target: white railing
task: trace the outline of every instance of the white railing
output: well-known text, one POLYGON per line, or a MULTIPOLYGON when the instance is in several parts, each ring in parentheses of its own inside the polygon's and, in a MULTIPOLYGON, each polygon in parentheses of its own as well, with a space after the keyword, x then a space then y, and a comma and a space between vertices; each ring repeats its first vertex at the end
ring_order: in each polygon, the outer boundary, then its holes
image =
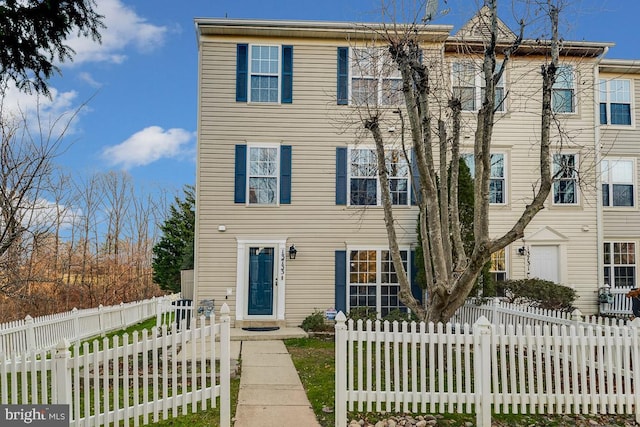
POLYGON ((462 324, 466 323, 471 324, 475 323, 480 317, 484 316, 493 324, 542 326, 563 325, 569 326, 574 325, 580 325, 623 326, 628 320, 608 317, 592 316, 583 316, 579 309, 571 312, 542 309, 520 304, 507 303, 497 298, 484 300, 471 299, 458 309, 452 318, 452 322, 462 324))
POLYGON ((603 303, 599 304, 599 311, 601 314, 612 315, 621 315, 632 316, 632 298, 627 298, 627 294, 631 289, 610 288, 608 291, 612 295, 613 299, 611 303, 603 303))
POLYGON ((166 310, 172 312, 176 309, 171 304, 178 296, 172 295, 110 306, 100 306, 96 308, 78 310, 74 308, 72 311, 34 318, 28 316, 23 320, 18 320, 0 325, 0 353, 4 353, 6 358, 10 358, 18 354, 27 354, 31 351, 52 350, 61 340, 65 339, 73 343, 79 343, 80 340, 105 334, 107 332, 124 328, 156 316, 158 323, 166 310))
POLYGON ((229 309, 225 304, 221 310, 220 322, 216 324, 214 316, 193 320, 191 329, 181 331, 167 330, 167 325, 138 333, 99 340, 69 349, 69 341, 63 340, 58 344, 51 358, 46 351, 32 351, 22 357, 5 358, 0 352, 0 403, 22 405, 69 404, 70 426, 144 425, 218 406, 215 399, 219 398, 220 423, 222 427, 230 427, 230 334, 229 309), (220 360, 217 371, 216 359, 220 360))
POLYGON ((473 326, 456 324, 430 324, 348 321, 342 312, 336 318, 336 426, 342 427, 347 420, 347 411, 385 412, 476 413, 477 426, 491 426, 491 411, 498 413, 552 413, 583 414, 604 413, 635 414, 636 422, 640 422, 640 318, 626 326, 575 325, 531 326, 494 326, 483 316, 473 326))

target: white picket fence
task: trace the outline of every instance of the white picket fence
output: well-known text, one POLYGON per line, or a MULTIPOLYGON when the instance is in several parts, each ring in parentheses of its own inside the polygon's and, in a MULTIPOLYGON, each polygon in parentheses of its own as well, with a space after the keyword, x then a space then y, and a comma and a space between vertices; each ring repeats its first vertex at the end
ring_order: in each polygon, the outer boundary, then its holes
POLYGON ((61 340, 66 339, 73 343, 78 343, 83 339, 101 335, 107 332, 125 328, 149 318, 157 317, 157 325, 161 325, 162 318, 175 311, 175 307, 171 304, 180 296, 176 294, 168 296, 126 303, 118 305, 77 310, 34 318, 28 316, 23 320, 0 324, 0 352, 9 358, 19 354, 27 354, 31 351, 52 350, 61 340))
POLYGON ((467 324, 430 324, 348 321, 342 312, 336 318, 336 426, 343 427, 347 419, 347 411, 429 413, 476 413, 477 426, 491 426, 491 410, 500 413, 548 413, 589 414, 602 413, 635 414, 636 422, 640 422, 640 319, 631 322, 629 326, 606 326, 596 325, 494 326, 483 316, 472 327, 467 324))
POLYGON ((491 324, 543 326, 562 325, 570 326, 575 325, 587 326, 591 325, 612 326, 623 326, 627 323, 627 319, 596 316, 585 316, 577 309, 571 312, 543 309, 520 304, 507 303, 498 298, 484 300, 469 299, 463 306, 458 309, 452 318, 452 323, 466 323, 473 324, 482 316, 486 317, 491 324))
POLYGON ((216 398, 220 399, 220 426, 230 427, 230 333, 229 310, 226 304, 222 307, 220 322, 216 323, 213 315, 209 318, 192 319, 191 328, 179 332, 164 325, 159 329, 155 327, 150 331, 134 332, 130 343, 128 335, 74 346, 70 352, 68 341, 64 340, 58 344, 51 358, 46 351, 31 351, 27 356, 8 358, 0 352, 0 404, 70 404, 70 426, 144 425, 171 417, 216 407, 216 398), (216 359, 220 360, 217 368, 216 359))

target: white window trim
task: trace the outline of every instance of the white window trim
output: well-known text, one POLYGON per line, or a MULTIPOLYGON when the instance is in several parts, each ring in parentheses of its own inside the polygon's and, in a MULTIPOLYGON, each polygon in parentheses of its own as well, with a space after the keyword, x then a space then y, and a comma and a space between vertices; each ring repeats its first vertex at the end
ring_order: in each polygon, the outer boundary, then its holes
MULTIPOLYGON (((557 114, 563 116, 578 115, 579 111, 578 104, 578 96, 577 89, 578 73, 575 65, 571 64, 560 64, 558 69, 563 68, 570 68, 572 72, 573 93, 572 98, 573 107, 573 111, 569 112, 558 112, 553 109, 553 93, 554 89, 552 86, 552 93, 551 106, 552 114, 557 114)), ((558 74, 556 70, 556 78, 558 74)), ((599 117, 597 120, 599 121, 599 117)))
MULTIPOLYGON (((357 107, 360 107, 367 104, 358 104, 353 102, 353 79, 357 77, 374 80, 378 83, 376 84, 377 92, 377 101, 376 106, 383 107, 387 107, 391 108, 397 106, 394 104, 384 104, 381 102, 384 94, 383 83, 386 80, 402 80, 402 77, 397 77, 385 76, 380 72, 378 76, 371 76, 354 73, 354 69, 357 62, 355 51, 358 50, 373 49, 384 50, 384 47, 377 46, 373 46, 369 47, 349 47, 348 96, 349 105, 357 107)), ((377 64, 380 70, 384 61, 384 55, 381 55, 377 64)))
MULTIPOLYGON (((602 245, 609 244, 611 252, 609 253, 610 259, 612 262, 608 264, 604 264, 604 247, 602 247, 603 253, 602 263, 603 269, 602 273, 604 278, 604 268, 609 267, 610 269, 610 279, 614 274, 614 268, 617 266, 635 266, 635 284, 631 287, 637 287, 638 285, 638 243, 636 240, 618 239, 605 239, 602 245), (634 259, 637 262, 633 264, 618 264, 614 263, 614 255, 613 248, 615 243, 627 243, 625 244, 634 243, 634 259)), ((625 287, 614 287, 614 283, 609 283, 612 289, 632 289, 625 287)))
MULTIPOLYGON (((353 204, 351 202, 351 181, 352 177, 351 172, 351 154, 353 150, 371 150, 376 154, 375 147, 369 146, 364 146, 349 146, 347 152, 347 206, 360 207, 358 208, 374 207, 378 207, 382 206, 382 197, 380 180, 377 171, 375 175, 376 183, 376 204, 367 205, 353 204)), ((412 204, 411 200, 413 188, 412 185, 412 178, 410 174, 406 177, 407 181, 407 204, 391 204, 395 207, 410 207, 412 204)), ((411 157, 407 161, 408 165, 411 166, 411 157)), ((396 148, 388 148, 390 151, 396 148)), ((365 178, 363 177, 355 177, 358 178, 365 178)))
MULTIPOLYGON (((616 161, 630 161, 632 164, 632 168, 633 202, 633 206, 616 206, 610 205, 604 206, 603 204, 603 209, 608 211, 621 210, 621 211, 636 210, 638 209, 637 190, 638 190, 637 167, 636 158, 630 157, 605 157, 601 160, 605 160, 609 162, 616 161)), ((602 179, 603 174, 601 169, 600 179, 602 184, 606 182, 602 179)), ((617 184, 614 182, 608 182, 607 180, 606 184, 610 185, 617 184)), ((610 200, 611 203, 611 197, 610 200)))
MULTIPOLYGON (((376 286, 376 310, 380 307, 381 309, 381 298, 382 298, 380 290, 383 285, 395 285, 400 286, 399 283, 395 284, 389 283, 382 283, 381 279, 382 275, 382 259, 381 255, 382 251, 391 251, 388 246, 347 246, 346 251, 347 262, 346 275, 346 306, 347 312, 351 310, 350 301, 350 287, 359 285, 366 286, 376 286), (352 283, 350 280, 350 272, 351 274, 350 263, 351 260, 350 255, 352 251, 376 251, 376 283, 352 283)), ((407 277, 411 279, 411 271, 412 267, 411 262, 411 247, 400 246, 399 251, 405 251, 407 254, 407 277)), ((376 311, 379 316, 381 311, 376 311)))
POLYGON ((551 163, 552 183, 550 194, 551 192, 551 200, 552 206, 563 207, 575 207, 581 205, 581 195, 579 177, 578 172, 580 169, 580 164, 581 159, 579 153, 567 152, 563 152, 559 153, 555 153, 551 154, 551 163), (557 154, 558 155, 571 155, 575 157, 575 170, 576 176, 573 178, 575 182, 575 203, 555 203, 555 183, 557 179, 552 177, 555 175, 554 165, 555 165, 553 157, 557 154))
MULTIPOLYGON (((509 204, 509 182, 510 178, 509 169, 509 162, 508 164, 509 157, 507 151, 496 151, 498 152, 493 152, 489 155, 496 155, 501 154, 503 157, 503 171, 504 175, 501 179, 502 179, 504 183, 503 192, 504 198, 503 202, 499 203, 494 203, 490 202, 490 206, 505 206, 509 204)), ((465 152, 460 154, 463 156, 471 156, 473 159, 474 153, 472 152, 465 152)), ((490 179, 498 179, 500 178, 491 178, 490 179)), ((474 178, 474 174, 472 174, 472 178, 474 178)))
MULTIPOLYGON (((282 88, 282 46, 273 44, 263 44, 258 43, 249 45, 248 62, 247 70, 248 68, 247 97, 247 102, 264 105, 268 105, 281 104, 282 88), (251 96, 252 92, 251 82, 253 73, 252 68, 252 51, 255 46, 264 47, 278 47, 278 71, 277 75, 278 79, 278 97, 277 102, 259 101, 254 101, 251 96)), ((258 74, 261 75, 268 75, 266 74, 258 74)))
POLYGON ((280 206, 280 189, 281 181, 280 183, 281 169, 281 155, 280 144, 272 143, 247 143, 246 167, 246 188, 245 192, 246 196, 246 206, 255 207, 275 207, 280 206), (256 148, 275 148, 277 153, 276 190, 276 202, 272 204, 256 203, 250 203, 251 196, 250 193, 250 184, 251 172, 250 168, 251 150, 256 148))
MULTIPOLYGON (((483 72, 481 69, 480 72, 474 73, 474 102, 475 110, 470 110, 462 109, 462 113, 468 113, 477 112, 482 104, 482 91, 484 84, 483 72)), ((497 83, 496 88, 502 88, 504 97, 501 104, 495 106, 499 108, 494 111, 498 114, 503 114, 507 112, 507 97, 506 80, 507 70, 505 69, 501 77, 502 85, 498 84, 497 83)), ((473 63, 475 67, 477 65, 475 61, 468 61, 460 59, 461 60, 452 60, 450 68, 450 72, 451 88, 458 87, 455 83, 453 67, 457 63, 473 63)), ((496 61, 496 70, 498 70, 502 63, 502 61, 496 61)))
MULTIPOLYGON (((597 119, 600 126, 605 126, 608 128, 617 128, 626 129, 635 128, 635 112, 634 81, 633 79, 615 78, 600 78, 599 86, 603 82, 605 85, 605 92, 607 99, 605 100, 608 122, 611 118, 611 113, 610 109, 611 101, 609 96, 610 92, 610 82, 615 81, 628 81, 629 85, 630 99, 629 103, 630 107, 630 125, 616 124, 605 123, 605 124, 600 123, 600 119, 599 114, 597 119)), ((603 91, 599 90, 598 93, 599 96, 598 105, 604 102, 600 98, 603 91)))
POLYGON ((509 273, 509 269, 510 253, 509 246, 508 246, 500 250, 504 251, 504 265, 505 269, 503 270, 496 270, 490 269, 489 272, 493 274, 494 273, 500 273, 504 272, 505 276, 505 280, 509 280, 510 275, 509 273))

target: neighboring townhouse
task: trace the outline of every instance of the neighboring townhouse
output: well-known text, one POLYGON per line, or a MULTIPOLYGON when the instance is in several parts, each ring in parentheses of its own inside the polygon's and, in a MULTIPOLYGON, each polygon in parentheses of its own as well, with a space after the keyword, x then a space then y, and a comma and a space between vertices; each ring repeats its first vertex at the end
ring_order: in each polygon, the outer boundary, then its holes
POLYGON ((600 163, 602 196, 599 202, 602 207, 602 228, 601 232, 603 236, 601 261, 602 277, 601 283, 611 286, 611 291, 614 297, 614 304, 601 305, 601 311, 614 313, 621 310, 628 313, 629 301, 624 295, 632 288, 637 287, 637 257, 640 240, 640 212, 638 208, 638 180, 640 149, 640 131, 637 127, 638 117, 635 105, 640 96, 640 61, 603 59, 599 67, 599 117, 600 163))
MULTIPOLYGON (((374 308, 381 316, 403 307, 397 298, 398 285, 389 253, 372 144, 358 120, 359 110, 367 101, 387 110, 389 140, 397 142, 401 130, 395 110, 402 106, 399 75, 375 43, 380 25, 328 22, 198 19, 199 71, 195 300, 215 299, 216 309, 227 302, 235 327, 299 325, 307 315, 332 308, 345 311, 364 306, 374 308), (386 71, 377 75, 366 71, 373 68, 386 71)), ((596 193, 597 130, 595 89, 598 61, 608 45, 600 43, 563 42, 561 75, 554 89, 554 111, 564 133, 554 133, 554 162, 559 173, 546 207, 531 223, 524 238, 494 255, 495 279, 540 277, 575 287, 581 295, 577 305, 585 312, 596 312, 600 270, 596 193)), ((548 53, 545 43, 525 41, 506 70, 497 95, 503 98, 495 127, 491 193, 491 230, 496 236, 510 228, 531 196, 538 175, 541 95, 539 70, 548 53)), ((465 154, 472 153, 474 118, 482 89, 478 61, 482 53, 477 16, 454 36, 449 25, 428 25, 416 33, 431 67, 444 101, 454 92, 463 99, 465 154)), ((417 213, 406 158, 390 150, 389 164, 395 219, 405 266, 413 278, 417 213)), ((501 23, 503 37, 507 40, 514 34, 501 23)), ((413 293, 420 298, 424 296, 416 286, 413 293)))

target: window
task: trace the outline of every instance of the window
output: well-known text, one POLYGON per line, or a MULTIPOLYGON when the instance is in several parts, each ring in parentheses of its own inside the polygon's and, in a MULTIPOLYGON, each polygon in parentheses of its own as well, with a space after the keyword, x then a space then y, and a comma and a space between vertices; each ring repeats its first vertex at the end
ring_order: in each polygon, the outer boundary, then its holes
POLYGON ((293 46, 237 44, 236 80, 236 102, 274 103, 292 103, 293 65, 293 46))
POLYGON ((261 205, 291 204, 291 169, 292 147, 288 145, 243 145, 235 145, 235 168, 234 203, 261 205))
POLYGON ((630 80, 625 80, 614 79, 612 80, 600 80, 600 124, 611 125, 631 125, 631 95, 630 80))
POLYGON ((635 242, 605 242, 603 254, 604 256, 604 278, 605 282, 615 288, 631 288, 636 286, 635 242))
MULTIPOLYGON (((350 152, 349 186, 350 196, 349 195, 350 205, 379 205, 381 201, 379 190, 377 159, 375 149, 353 148, 350 152)), ((386 164, 388 175, 392 204, 397 205, 409 205, 409 169, 407 161, 403 153, 399 150, 387 150, 386 164)))
MULTIPOLYGON (((391 257, 390 250, 350 250, 349 256, 348 293, 349 311, 360 307, 378 313, 382 318, 394 310, 407 310, 398 298, 399 286, 397 276, 391 257)), ((403 250, 399 252, 406 272, 408 267, 408 252, 403 250)))
MULTIPOLYGON (((462 61, 452 63, 453 95, 461 100, 463 111, 477 111, 481 105, 485 89, 485 85, 484 72, 480 66, 471 61, 462 61)), ((496 111, 505 111, 505 102, 504 73, 496 86, 495 103, 496 101, 496 111)), ((496 69, 500 69, 502 63, 496 63, 496 69)))
MULTIPOLYGON (((489 202, 493 204, 506 204, 505 177, 505 156, 501 153, 496 154, 491 154, 491 170, 489 187, 489 202)), ((475 174, 475 163, 473 154, 464 154, 463 157, 470 171, 472 178, 475 174)))
POLYGON ((556 72, 556 80, 552 88, 552 110, 557 113, 575 113, 575 88, 574 71, 572 66, 559 66, 556 72))
POLYGON ((635 165, 633 160, 627 159, 606 159, 601 161, 602 184, 603 206, 612 207, 633 207, 635 191, 634 186, 635 179, 634 176, 635 165))
POLYGON ((491 263, 490 272, 494 283, 501 282, 507 280, 506 263, 506 252, 504 248, 498 251, 491 254, 491 263))
POLYGON ((248 180, 249 190, 249 204, 276 204, 278 191, 278 149, 274 147, 249 147, 249 176, 248 180))
POLYGON ((553 171, 554 175, 553 192, 553 200, 554 204, 577 204, 577 155, 573 154, 554 154, 553 159, 553 171))
POLYGON ((402 84, 402 78, 396 64, 385 49, 379 48, 353 48, 351 52, 351 99, 354 105, 398 105, 403 103, 402 84))

